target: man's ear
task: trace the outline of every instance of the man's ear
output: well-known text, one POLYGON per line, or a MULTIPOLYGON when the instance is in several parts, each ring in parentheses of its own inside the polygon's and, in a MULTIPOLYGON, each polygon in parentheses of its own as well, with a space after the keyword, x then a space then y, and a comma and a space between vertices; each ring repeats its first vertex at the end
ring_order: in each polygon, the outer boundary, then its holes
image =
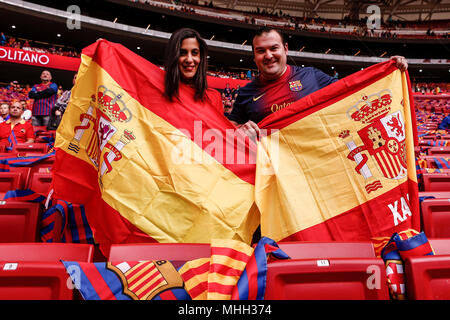
POLYGON ((284 46, 286 51, 287 53, 288 51, 288 43, 286 42, 284 46))

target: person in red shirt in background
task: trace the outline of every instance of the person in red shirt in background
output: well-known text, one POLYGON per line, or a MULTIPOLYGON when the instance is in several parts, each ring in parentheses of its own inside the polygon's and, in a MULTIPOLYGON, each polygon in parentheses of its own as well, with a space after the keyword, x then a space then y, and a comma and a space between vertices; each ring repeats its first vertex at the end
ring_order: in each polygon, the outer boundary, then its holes
POLYGON ((4 122, 0 123, 0 146, 6 147, 7 149, 12 148, 12 146, 18 143, 34 143, 34 129, 31 123, 22 119, 21 117, 24 111, 22 105, 19 101, 16 101, 11 104, 10 109, 10 118, 4 122))

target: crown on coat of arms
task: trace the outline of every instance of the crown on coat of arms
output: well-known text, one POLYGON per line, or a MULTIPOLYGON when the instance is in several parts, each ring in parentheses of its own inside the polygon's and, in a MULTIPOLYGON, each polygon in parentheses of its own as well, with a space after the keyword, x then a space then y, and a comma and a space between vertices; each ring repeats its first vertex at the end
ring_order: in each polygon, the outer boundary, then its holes
POLYGON ((131 120, 132 114, 126 106, 122 99, 122 95, 120 94, 116 95, 113 91, 108 89, 103 85, 99 87, 97 95, 98 97, 98 105, 101 111, 113 122, 117 121, 120 122, 127 122, 131 120))
POLYGON ((348 109, 347 114, 350 118, 356 121, 360 121, 364 124, 374 122, 375 120, 388 114, 391 108, 392 98, 392 94, 390 90, 386 89, 374 94, 368 96, 364 95, 355 105, 348 109))

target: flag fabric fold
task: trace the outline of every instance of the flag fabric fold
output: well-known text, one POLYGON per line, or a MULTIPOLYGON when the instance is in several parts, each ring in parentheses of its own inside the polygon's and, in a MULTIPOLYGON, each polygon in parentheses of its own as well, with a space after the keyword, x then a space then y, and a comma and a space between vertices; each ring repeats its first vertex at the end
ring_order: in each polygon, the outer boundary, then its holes
POLYGON ((408 75, 399 71, 392 60, 367 68, 330 85, 270 115, 258 124, 262 128, 276 131, 262 138, 258 146, 255 186, 255 200, 261 214, 261 234, 275 240, 346 241, 369 240, 374 237, 388 236, 407 229, 420 227, 418 193, 414 152, 417 136, 413 103, 408 75))
POLYGON ((55 198, 85 205, 88 219, 96 240, 102 245, 127 242, 208 242, 213 238, 235 239, 249 243, 258 224, 259 214, 254 202, 254 184, 255 162, 247 160, 256 154, 256 146, 251 144, 242 134, 236 136, 233 125, 223 116, 223 110, 218 110, 209 88, 206 101, 194 101, 192 88, 181 84, 179 98, 170 103, 163 95, 164 71, 122 46, 105 40, 100 40, 83 50, 82 61, 68 107, 57 131, 55 145, 56 153, 52 186, 55 198), (241 144, 235 143, 239 138, 244 140, 241 144))

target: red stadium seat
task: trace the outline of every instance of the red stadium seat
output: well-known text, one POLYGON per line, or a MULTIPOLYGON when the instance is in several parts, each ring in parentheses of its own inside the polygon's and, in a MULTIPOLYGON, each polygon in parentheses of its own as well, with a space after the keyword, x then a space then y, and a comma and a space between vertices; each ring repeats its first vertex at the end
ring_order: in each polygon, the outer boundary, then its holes
POLYGON ((1 198, 2 200, 4 195, 8 190, 13 190, 20 189, 20 186, 22 174, 21 172, 0 172, 0 192, 1 198))
POLYGON ((68 288, 68 286, 71 282, 64 266, 61 262, 32 262, 0 261, 0 300, 73 300, 75 291, 68 288))
POLYGON ((426 256, 410 257, 405 260, 405 270, 407 293, 408 299, 417 300, 450 300, 450 239, 434 239, 430 238, 429 240, 436 256, 426 256))
POLYGON ((15 145, 14 146, 12 151, 15 152, 26 152, 26 153, 30 152, 34 152, 47 153, 48 151, 48 145, 45 143, 19 143, 15 145))
POLYGON ((0 243, 0 260, 7 261, 29 261, 52 262, 59 262, 60 259, 68 261, 93 262, 94 252, 94 246, 90 244, 66 243, 49 243, 31 242, 29 243, 0 243))
POLYGON ((10 172, 19 172, 21 173, 21 177, 18 190, 19 189, 25 189, 28 184, 28 182, 30 178, 31 171, 31 167, 27 167, 23 166, 25 167, 11 167, 9 168, 10 172))
POLYGON ((450 199, 426 199, 421 202, 421 211, 422 217, 423 229, 428 238, 450 238, 450 199))
POLYGON ((37 171, 32 173, 28 186, 28 189, 32 190, 35 192, 42 194, 47 194, 49 190, 52 180, 52 174, 49 172, 41 172, 37 171))
POLYGON ((205 243, 206 244, 197 243, 193 244, 189 243, 141 243, 137 244, 112 244, 110 250, 108 257, 108 261, 115 262, 126 261, 149 260, 158 260, 160 259, 169 260, 173 262, 184 262, 199 258, 210 257, 210 245, 205 243))
POLYGON ((379 281, 386 276, 384 262, 375 256, 375 252, 371 242, 279 242, 279 247, 293 259, 288 260, 276 261, 268 263, 267 277, 266 300, 284 299, 305 300, 331 300, 344 299, 348 300, 359 299, 389 299, 388 289, 385 281, 379 281))
POLYGON ((450 156, 450 147, 433 147, 428 149, 428 154, 431 155, 437 156, 438 155, 446 156, 450 156))
POLYGON ((268 263, 266 292, 264 300, 369 300, 389 300, 389 294, 385 278, 386 277, 385 268, 383 260, 376 258, 332 258, 328 259, 301 259, 276 261, 268 263))
POLYGON ((375 257, 375 251, 371 242, 306 242, 279 242, 278 244, 281 249, 293 259, 306 259, 339 258, 352 258, 356 257, 361 258, 371 258, 375 257))
POLYGON ((94 246, 87 244, 43 243, 9 243, 0 245, 0 300, 29 300, 71 300, 80 298, 78 292, 69 288, 70 283, 67 272, 60 259, 67 261, 73 261, 92 262, 94 254, 94 246))
POLYGON ((450 191, 450 175, 445 173, 423 173, 424 191, 450 191))
POLYGON ((422 197, 432 197, 442 199, 450 199, 450 191, 420 191, 419 194, 419 198, 422 197))
POLYGON ((0 243, 11 242, 33 242, 37 241, 37 231, 40 212, 40 204, 37 203, 9 201, 0 203, 0 243))

